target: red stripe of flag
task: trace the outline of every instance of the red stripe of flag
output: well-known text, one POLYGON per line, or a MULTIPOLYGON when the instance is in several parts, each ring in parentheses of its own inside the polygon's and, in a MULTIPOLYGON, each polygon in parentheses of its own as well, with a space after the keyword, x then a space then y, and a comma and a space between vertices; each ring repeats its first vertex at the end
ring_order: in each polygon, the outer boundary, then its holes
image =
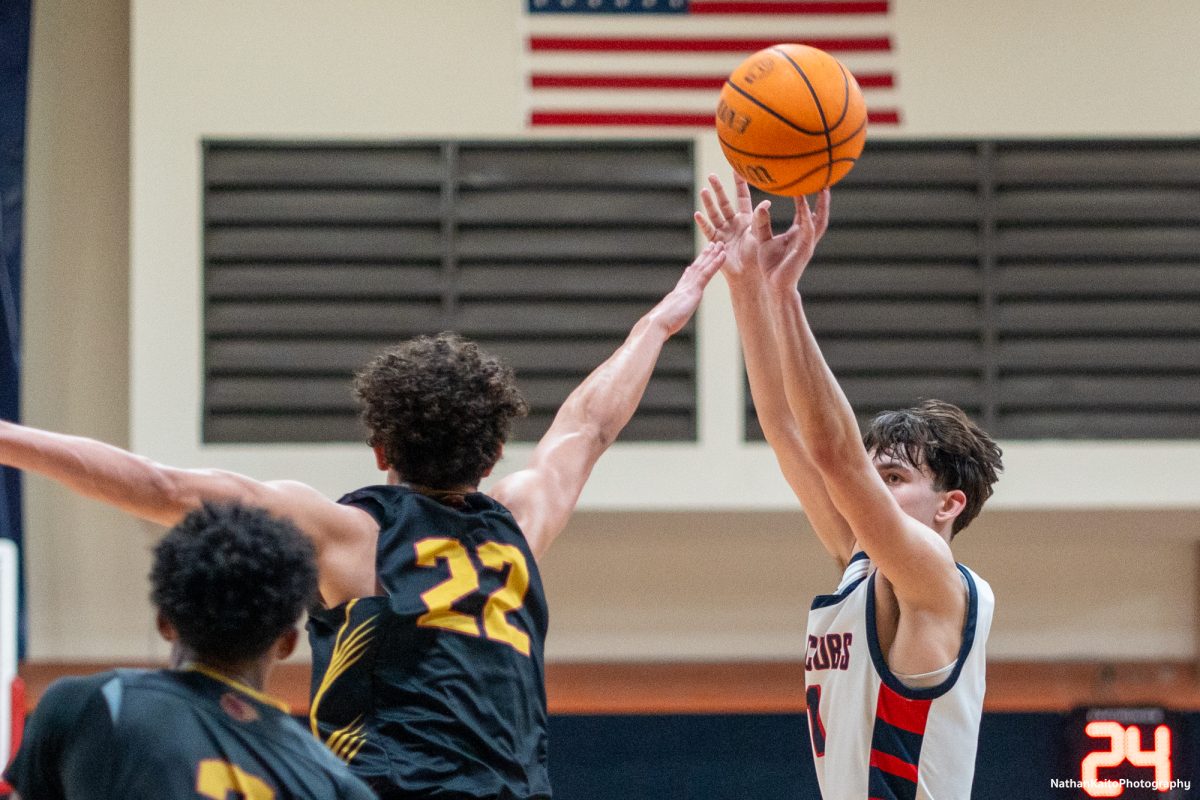
POLYGON ((578 112, 534 111, 531 115, 531 125, 587 126, 626 126, 712 126, 715 122, 715 114, 642 112, 578 112))
MULTIPOLYGON (((720 89, 726 82, 725 76, 614 75, 616 74, 532 74, 529 84, 534 88, 600 88, 712 90, 720 89)), ((894 86, 893 74, 854 75, 861 88, 890 88, 894 86)))
POLYGON ((892 125, 898 125, 900 122, 900 112, 895 109, 886 109, 872 110, 868 109, 867 118, 869 124, 892 125))
POLYGON ((872 749, 870 755, 870 766, 875 767, 885 772, 905 779, 915 784, 918 777, 918 769, 916 765, 910 764, 888 754, 872 749))
POLYGON ((915 700, 904 698, 885 684, 881 683, 876 715, 880 719, 895 727, 920 735, 924 734, 932 700, 915 700))
MULTIPOLYGON (((529 38, 529 46, 532 51, 539 52, 554 51, 559 52, 719 52, 750 53, 778 44, 778 40, 765 39, 713 38, 595 38, 535 36, 529 38)), ((799 42, 828 52, 872 52, 891 51, 890 37, 864 37, 855 38, 804 39, 799 42)))
POLYGON ((728 2, 721 0, 692 0, 689 6, 689 14, 743 14, 812 15, 821 14, 838 15, 887 14, 890 6, 887 1, 833 2, 728 2))
POLYGON ((648 75, 561 75, 533 74, 530 81, 532 88, 625 88, 648 89, 685 89, 712 90, 719 89, 724 85, 726 78, 719 76, 670 76, 648 75))
MULTIPOLYGON (((531 113, 530 124, 534 126, 658 126, 681 127, 706 127, 715 124, 715 113, 675 112, 634 112, 554 111, 536 110, 531 113)), ((882 110, 877 112, 868 111, 868 124, 899 124, 900 118, 899 112, 894 110, 882 110)))

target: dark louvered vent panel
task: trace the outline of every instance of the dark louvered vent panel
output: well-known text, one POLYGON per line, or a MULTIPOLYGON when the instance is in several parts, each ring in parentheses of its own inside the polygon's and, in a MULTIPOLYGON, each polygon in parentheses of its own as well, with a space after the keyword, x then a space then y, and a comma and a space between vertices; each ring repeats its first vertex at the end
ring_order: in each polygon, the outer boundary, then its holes
MULTIPOLYGON (((690 142, 639 142, 370 144, 347 146, 210 142, 205 147, 206 442, 358 441, 362 438, 349 385, 352 372, 378 350, 416 334, 455 329, 505 358, 515 369, 533 413, 518 425, 515 439, 536 439, 570 390, 618 346, 633 323, 671 287, 692 254, 693 157, 690 142)), ((695 438, 695 344, 691 325, 668 343, 640 408, 623 437, 634 440, 686 440, 695 438)))
MULTIPOLYGON (((801 287, 826 356, 861 417, 933 396, 959 403, 999 436, 1018 439, 1200 438, 1200 141, 1057 142, 872 143, 858 166, 834 191, 833 222, 801 287)), ((791 204, 775 202, 776 225, 786 224, 791 204)), ((762 438, 751 404, 747 417, 748 436, 762 438)))
POLYGON ((1050 145, 1002 144, 995 147, 995 288, 997 300, 997 428, 1015 438, 1200 438, 1200 143, 1108 143, 1050 145))

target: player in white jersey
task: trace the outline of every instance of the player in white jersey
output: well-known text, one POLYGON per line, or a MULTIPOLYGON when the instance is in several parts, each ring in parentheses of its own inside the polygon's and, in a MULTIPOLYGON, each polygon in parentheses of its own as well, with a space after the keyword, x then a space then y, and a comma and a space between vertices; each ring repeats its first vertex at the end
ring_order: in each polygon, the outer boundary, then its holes
POLYGON ((836 593, 815 598, 809 618, 806 682, 814 763, 824 800, 964 800, 970 796, 985 682, 985 645, 991 622, 993 598, 987 583, 952 558, 949 541, 978 514, 1001 468, 999 447, 955 406, 931 399, 912 409, 879 415, 861 438, 854 413, 825 362, 806 319, 798 283, 828 223, 829 191, 821 192, 815 212, 799 197, 791 227, 779 235, 772 234, 768 201, 752 209, 748 186, 736 176, 736 208, 713 175, 696 220, 709 239, 727 243, 726 273, 759 420, 787 480, 797 494, 820 541, 845 572, 836 593))

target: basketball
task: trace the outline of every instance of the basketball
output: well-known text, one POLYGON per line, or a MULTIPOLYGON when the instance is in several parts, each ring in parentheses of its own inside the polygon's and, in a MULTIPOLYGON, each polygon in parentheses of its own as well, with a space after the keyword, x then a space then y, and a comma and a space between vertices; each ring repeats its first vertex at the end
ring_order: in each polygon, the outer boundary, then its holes
POLYGON ((822 50, 801 44, 780 44, 758 51, 740 64, 730 75, 720 93, 715 125, 724 155, 735 171, 750 184, 773 194, 792 196, 811 194, 834 184, 851 171, 865 144, 867 116, 866 105, 856 79, 838 60, 822 50))

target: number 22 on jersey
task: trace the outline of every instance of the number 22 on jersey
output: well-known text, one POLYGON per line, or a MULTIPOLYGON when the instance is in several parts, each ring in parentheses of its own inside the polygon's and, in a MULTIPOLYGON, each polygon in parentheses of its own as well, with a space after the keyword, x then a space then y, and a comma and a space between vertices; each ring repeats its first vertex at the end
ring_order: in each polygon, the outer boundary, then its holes
POLYGON ((480 589, 479 574, 465 546, 459 540, 448 538, 426 538, 415 543, 416 563, 423 567, 436 567, 443 561, 449 570, 449 577, 420 595, 429 611, 416 619, 419 626, 440 628, 471 636, 484 636, 491 640, 506 643, 526 656, 530 655, 530 636, 508 621, 507 614, 522 607, 529 583, 529 572, 526 558, 516 546, 494 542, 485 542, 475 549, 479 562, 487 569, 502 573, 506 565, 511 567, 504 585, 490 593, 482 611, 482 634, 479 622, 475 617, 452 609, 453 604, 480 589))
POLYGON ((275 794, 271 787, 260 778, 245 772, 231 763, 217 759, 207 759, 200 762, 197 769, 196 790, 201 796, 215 800, 224 800, 232 793, 248 800, 274 800, 275 794))

